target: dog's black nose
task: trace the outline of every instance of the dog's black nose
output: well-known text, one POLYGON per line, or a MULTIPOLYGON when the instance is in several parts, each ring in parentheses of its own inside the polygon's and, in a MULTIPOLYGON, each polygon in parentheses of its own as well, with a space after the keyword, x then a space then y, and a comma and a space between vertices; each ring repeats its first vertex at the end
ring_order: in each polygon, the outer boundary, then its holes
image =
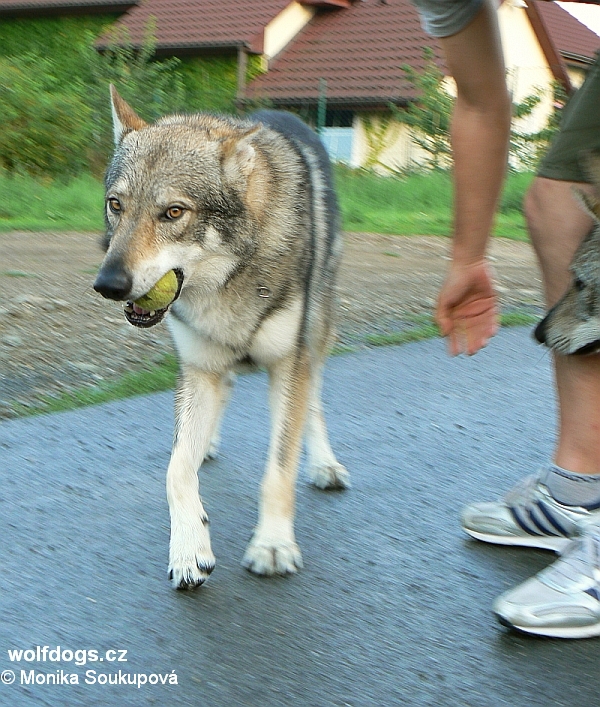
POLYGON ((95 290, 101 294, 104 298, 120 301, 127 299, 132 287, 133 280, 131 274, 122 268, 112 267, 102 267, 93 286, 95 290))

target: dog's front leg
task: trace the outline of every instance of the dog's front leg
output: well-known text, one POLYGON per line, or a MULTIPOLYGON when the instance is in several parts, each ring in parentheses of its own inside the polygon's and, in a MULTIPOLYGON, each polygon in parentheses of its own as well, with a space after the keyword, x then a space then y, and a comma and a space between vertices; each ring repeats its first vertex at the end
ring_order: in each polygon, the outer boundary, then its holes
POLYGON ((169 575, 174 587, 182 589, 194 588, 205 582, 215 565, 215 559, 211 549, 208 520, 199 495, 198 482, 198 468, 208 452, 212 435, 219 415, 224 394, 224 381, 221 375, 205 372, 189 366, 183 366, 175 404, 176 421, 173 448, 167 475, 167 495, 171 519, 171 529, 169 575))
POLYGON ((244 557, 243 564, 246 568, 260 575, 284 574, 293 573, 302 566, 302 557, 294 537, 295 489, 299 452, 307 412, 310 374, 307 352, 302 348, 293 355, 284 359, 269 367, 270 383, 270 397, 272 417, 271 428, 271 440, 266 471, 262 484, 258 523, 244 557))

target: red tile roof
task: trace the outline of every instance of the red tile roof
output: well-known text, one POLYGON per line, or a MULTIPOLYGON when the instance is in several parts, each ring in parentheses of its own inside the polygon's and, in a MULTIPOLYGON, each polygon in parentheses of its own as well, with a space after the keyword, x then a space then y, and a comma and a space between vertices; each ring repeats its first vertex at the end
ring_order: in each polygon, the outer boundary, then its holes
POLYGON ((560 53, 567 57, 584 57, 591 60, 595 53, 600 47, 600 37, 555 3, 542 0, 527 0, 534 3, 543 21, 550 38, 560 53))
POLYGON ((358 0, 348 9, 319 12, 281 54, 272 61, 268 72, 252 81, 247 88, 245 97, 254 99, 269 98, 279 105, 301 101, 314 102, 319 95, 319 79, 324 78, 327 82, 327 103, 370 104, 387 105, 388 101, 400 102, 413 95, 402 68, 406 63, 418 70, 424 66, 423 47, 431 47, 439 55, 438 43, 423 31, 417 11, 409 0, 358 0))
POLYGON ((289 4, 291 0, 146 0, 118 20, 117 27, 125 27, 134 43, 142 42, 147 21, 152 17, 156 19, 156 31, 157 49, 181 49, 231 47, 244 45, 253 51, 261 52, 264 27, 289 4))
POLYGON ((43 13, 74 10, 83 11, 108 11, 106 12, 118 11, 122 12, 133 5, 137 4, 137 0, 0 0, 0 15, 27 14, 31 15, 38 12, 43 13))

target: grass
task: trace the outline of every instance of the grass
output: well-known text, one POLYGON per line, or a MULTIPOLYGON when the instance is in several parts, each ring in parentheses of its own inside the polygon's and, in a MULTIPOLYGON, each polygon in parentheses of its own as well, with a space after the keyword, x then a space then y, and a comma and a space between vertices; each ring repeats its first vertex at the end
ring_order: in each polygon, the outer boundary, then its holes
MULTIPOLYGON (((450 175, 446 173, 415 174, 402 179, 381 177, 361 171, 337 167, 336 177, 345 230, 375 232, 402 235, 446 235, 450 234, 452 192, 450 175)), ((67 182, 41 181, 22 175, 10 177, 0 172, 0 231, 19 230, 47 231, 66 230, 79 231, 102 230, 103 187, 99 181, 86 174, 67 182)), ((138 371, 127 374, 115 380, 102 382, 54 397, 43 399, 32 407, 19 406, 14 408, 15 415, 23 416, 64 411, 132 396, 173 389, 177 375, 177 362, 173 356, 167 356, 157 364, 147 364, 138 371)), ((531 174, 513 174, 508 177, 499 211, 496 234, 519 240, 527 239, 521 209, 523 195, 532 178, 531 174)), ((432 317, 416 317, 404 331, 365 336, 364 343, 371 346, 398 345, 440 336, 432 317)), ((503 326, 532 325, 537 319, 530 314, 518 311, 503 315, 501 322, 503 326)), ((34 276, 24 271, 7 270, 0 273, 8 277, 25 278, 34 276)), ((342 354, 354 351, 353 347, 337 346, 332 353, 342 354)), ((397 257, 397 253, 387 252, 392 257, 397 257)))
MULTIPOLYGON (((141 370, 126 374, 114 380, 101 382, 53 397, 43 398, 32 406, 14 405, 13 410, 16 417, 23 417, 67 411, 136 396, 172 390, 176 385, 178 366, 176 358, 172 355, 166 355, 157 364, 146 364, 141 370)), ((363 340, 367 346, 383 346, 400 345, 439 337, 439 329, 430 315, 420 315, 407 320, 409 327, 404 331, 365 336, 363 340)), ((537 322, 538 318, 530 313, 519 310, 501 315, 501 326, 530 326, 537 322)), ((356 346, 336 345, 331 352, 332 355, 344 355, 358 351, 356 346)))
POLYGON ((24 175, 9 176, 5 173, 0 172, 0 231, 22 230, 37 231, 97 231, 103 229, 103 187, 99 181, 88 175, 83 175, 67 182, 40 180, 24 175))
POLYGON ((36 278, 39 276, 35 274, 17 270, 9 270, 5 271, 0 271, 0 275, 13 278, 36 278))
POLYGON ((105 381, 56 396, 43 398, 37 404, 30 406, 17 405, 12 409, 17 416, 22 417, 50 413, 60 412, 135 396, 171 390, 175 387, 177 377, 178 365, 174 356, 166 354, 163 359, 155 364, 148 364, 140 370, 126 374, 112 381, 105 381))
MULTIPOLYGON (((434 172, 426 174, 413 174, 405 178, 383 177, 360 170, 354 170, 338 166, 335 171, 344 230, 403 235, 449 235, 451 231, 452 211, 452 187, 450 173, 434 172)), ((101 182, 88 175, 82 175, 67 182, 41 181, 22 175, 8 176, 0 171, 0 231, 17 230, 50 231, 56 230, 95 231, 103 229, 103 188, 101 182)), ((534 175, 521 173, 508 175, 498 214, 495 235, 520 240, 527 238, 521 206, 524 193, 534 175)))
MULTIPOLYGON (((365 343, 374 346, 380 346, 399 345, 439 337, 440 335, 439 329, 433 318, 428 316, 424 318, 414 326, 402 331, 385 334, 369 335, 365 336, 365 343)), ((517 310, 509 313, 502 314, 500 318, 500 323, 502 327, 524 326, 531 326, 535 324, 539 318, 527 312, 517 310)))
MULTIPOLYGON (((426 174, 413 174, 404 178, 382 177, 359 170, 336 167, 336 180, 342 214, 344 230, 403 235, 450 235, 452 222, 452 188, 451 175, 446 172, 434 172, 426 174)), ((495 235, 518 240, 527 240, 527 234, 522 209, 523 196, 534 175, 526 173, 508 174, 496 222, 495 235)))

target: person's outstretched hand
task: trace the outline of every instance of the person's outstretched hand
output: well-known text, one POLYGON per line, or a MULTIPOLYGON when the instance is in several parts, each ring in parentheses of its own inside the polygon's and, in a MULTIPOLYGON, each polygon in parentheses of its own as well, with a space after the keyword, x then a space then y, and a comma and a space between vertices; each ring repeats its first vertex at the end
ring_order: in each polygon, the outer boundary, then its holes
POLYGON ((461 353, 472 355, 485 346, 498 329, 498 313, 496 293, 493 288, 491 270, 486 260, 483 259, 469 264, 452 264, 448 275, 439 295, 436 314, 436 319, 443 336, 448 337, 449 352, 452 356, 461 353))

